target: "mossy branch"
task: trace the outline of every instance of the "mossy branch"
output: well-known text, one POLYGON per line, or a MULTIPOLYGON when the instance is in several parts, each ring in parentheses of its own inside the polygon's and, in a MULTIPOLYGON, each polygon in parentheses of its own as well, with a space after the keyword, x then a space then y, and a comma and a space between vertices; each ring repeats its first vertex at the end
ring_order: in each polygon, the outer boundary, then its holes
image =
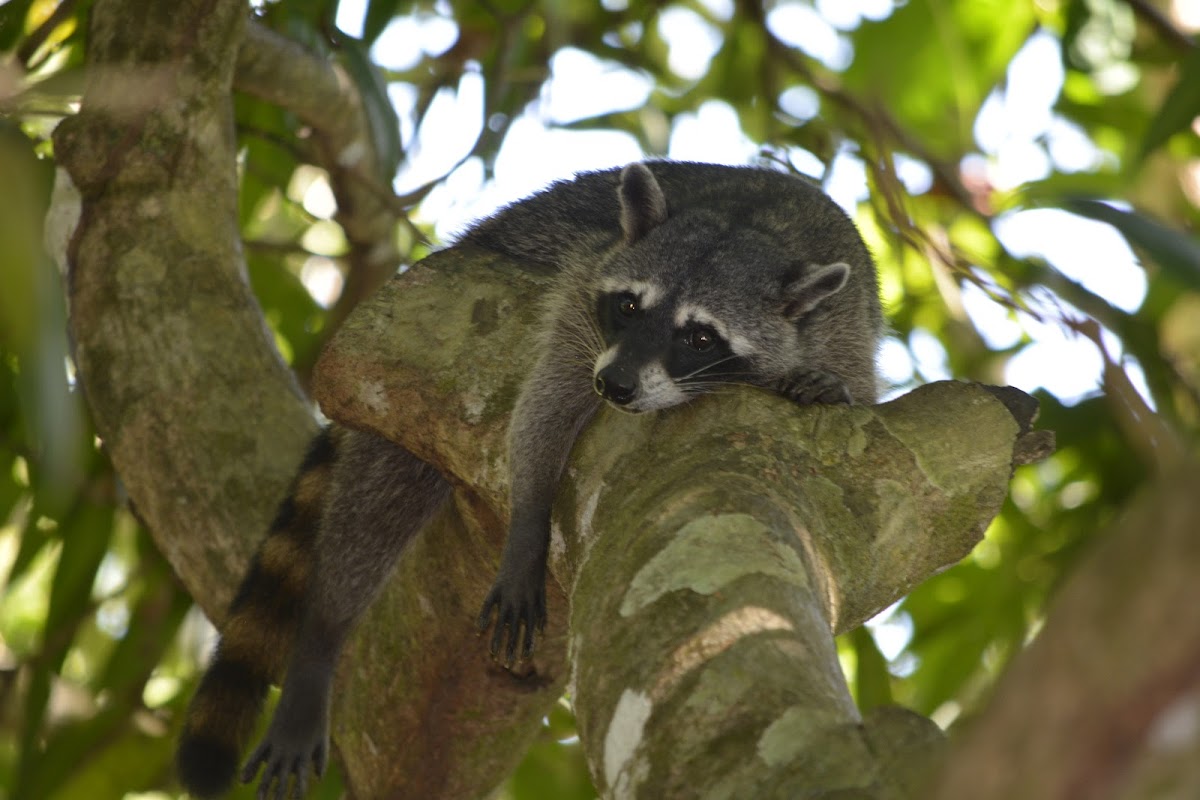
MULTIPOLYGON (((728 789, 732 796, 782 796, 796 788, 861 791, 865 796, 910 797, 912 764, 927 761, 939 738, 928 721, 893 710, 864 727, 841 677, 832 638, 893 602, 922 580, 966 556, 1001 506, 1012 467, 1045 453, 1048 435, 1028 429, 1036 404, 1015 390, 945 382, 877 407, 797 407, 768 393, 740 387, 662 414, 634 416, 603 410, 577 444, 556 507, 551 572, 571 597, 570 662, 583 743, 602 793, 625 796, 680 796, 684 782, 728 789)), ((315 390, 327 415, 396 440, 443 471, 455 483, 465 528, 452 546, 463 549, 453 586, 465 625, 493 576, 507 515, 506 430, 509 413, 529 364, 546 274, 488 253, 454 248, 433 256, 393 281, 348 320, 319 362, 315 390)), ((456 698, 479 713, 501 698, 514 716, 476 727, 474 748, 457 741, 455 750, 517 755, 558 691, 568 667, 563 649, 566 603, 551 595, 551 632, 526 677, 478 684, 479 695, 456 698)), ((444 704, 428 709, 420 729, 438 729, 465 709, 444 704)), ((411 648, 418 653, 443 633, 430 626, 412 630, 411 648)), ((415 599, 401 600, 394 617, 420 617, 415 599)))
POLYGON ((53 138, 60 168, 54 214, 77 220, 66 251, 70 327, 79 382, 89 401, 96 428, 139 514, 195 599, 219 621, 316 425, 292 375, 280 359, 248 285, 240 246, 231 92, 234 59, 245 23, 245 5, 231 0, 193 0, 170 4, 124 0, 99 0, 92 9, 87 58, 87 80, 80 113, 60 124, 53 138))

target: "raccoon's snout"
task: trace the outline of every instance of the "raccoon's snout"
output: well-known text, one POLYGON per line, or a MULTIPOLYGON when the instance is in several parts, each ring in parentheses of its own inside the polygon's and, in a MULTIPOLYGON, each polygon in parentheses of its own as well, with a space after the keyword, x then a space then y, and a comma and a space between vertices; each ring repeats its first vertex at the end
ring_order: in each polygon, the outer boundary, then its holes
POLYGON ((597 393, 607 400, 617 405, 624 406, 630 403, 636 395, 638 386, 636 375, 629 373, 610 364, 599 371, 595 377, 594 386, 597 393))

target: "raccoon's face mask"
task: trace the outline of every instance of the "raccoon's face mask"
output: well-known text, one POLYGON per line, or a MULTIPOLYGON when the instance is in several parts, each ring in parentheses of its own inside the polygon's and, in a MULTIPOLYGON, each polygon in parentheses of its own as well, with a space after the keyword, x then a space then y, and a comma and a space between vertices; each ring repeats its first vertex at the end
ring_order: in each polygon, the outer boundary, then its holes
POLYGON ((637 412, 668 408, 714 388, 714 384, 780 378, 794 366, 795 354, 800 351, 796 324, 845 286, 850 270, 846 264, 788 266, 789 254, 780 250, 768 234, 729 227, 728 221, 698 209, 673 215, 653 174, 644 164, 635 164, 622 171, 619 187, 620 219, 624 249, 599 287, 595 315, 605 346, 593 365, 594 388, 607 402, 622 410, 637 412))
POLYGON ((652 287, 635 285, 602 293, 597 302, 597 317, 606 348, 596 360, 593 371, 595 390, 609 403, 622 410, 637 412, 667 408, 711 389, 714 383, 734 380, 746 370, 744 360, 735 352, 723 327, 701 309, 684 306, 669 307, 652 287))

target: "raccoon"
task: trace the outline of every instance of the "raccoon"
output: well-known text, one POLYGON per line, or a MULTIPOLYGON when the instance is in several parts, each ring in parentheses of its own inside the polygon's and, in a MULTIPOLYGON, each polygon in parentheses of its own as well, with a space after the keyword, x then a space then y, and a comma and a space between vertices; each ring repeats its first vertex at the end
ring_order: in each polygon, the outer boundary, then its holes
POLYGON ((468 232, 461 243, 502 251, 522 260, 553 264, 560 272, 545 305, 548 322, 539 343, 540 359, 523 386, 510 427, 511 519, 499 574, 477 621, 483 630, 496 618, 490 649, 507 663, 532 651, 533 633, 545 623, 545 574, 551 506, 559 478, 577 434, 603 400, 624 411, 639 412, 668 408, 723 383, 744 383, 772 389, 800 403, 872 403, 876 396, 875 357, 883 325, 874 263, 851 221, 824 193, 802 179, 768 170, 685 163, 654 162, 584 176, 517 204, 468 232))
MULTIPOLYGON (((876 398, 875 355, 883 327, 874 263, 850 219, 821 190, 802 179, 769 170, 676 162, 649 162, 584 174, 510 206, 469 229, 455 246, 481 248, 554 269, 555 279, 542 304, 545 322, 535 342, 538 357, 520 392, 509 428, 510 524, 498 574, 477 618, 481 633, 491 629, 489 651, 507 665, 529 656, 546 618, 545 586, 551 510, 559 480, 578 433, 604 402, 632 414, 665 409, 726 384, 762 386, 800 403, 871 403, 876 398)), ((235 598, 219 647, 188 711, 177 758, 181 780, 192 793, 205 798, 227 790, 269 684, 287 674, 269 731, 242 771, 247 783, 263 768, 259 796, 305 790, 310 767, 322 774, 328 757, 328 709, 336 659, 351 629, 377 593, 404 546, 450 495, 446 480, 407 451, 378 437, 333 426, 318 436, 235 598)))

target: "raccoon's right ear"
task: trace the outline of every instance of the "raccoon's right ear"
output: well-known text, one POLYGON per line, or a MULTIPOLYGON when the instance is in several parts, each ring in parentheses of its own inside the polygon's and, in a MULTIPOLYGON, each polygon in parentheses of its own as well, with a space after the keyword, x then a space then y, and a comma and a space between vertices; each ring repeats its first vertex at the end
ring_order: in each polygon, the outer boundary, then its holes
POLYGON ((634 163, 625 167, 621 172, 619 189, 620 221, 625 243, 632 244, 642 238, 667 219, 667 203, 662 190, 650 169, 643 163, 634 163))
POLYGON ((850 273, 850 266, 842 261, 827 265, 808 265, 796 278, 784 285, 783 292, 785 303, 784 316, 792 320, 797 320, 818 306, 827 298, 845 287, 850 273))

